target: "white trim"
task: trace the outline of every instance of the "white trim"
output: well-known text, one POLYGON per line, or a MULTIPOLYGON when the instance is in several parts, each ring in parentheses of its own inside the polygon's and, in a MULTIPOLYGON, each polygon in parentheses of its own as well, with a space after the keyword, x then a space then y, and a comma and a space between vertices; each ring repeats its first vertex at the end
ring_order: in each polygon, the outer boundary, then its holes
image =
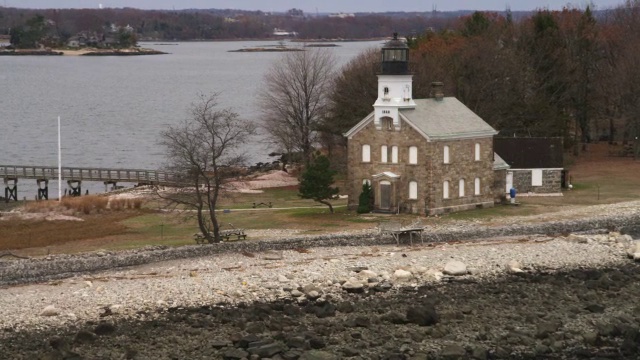
POLYGON ((449 196, 450 181, 448 180, 444 180, 443 183, 443 199, 447 199, 451 198, 449 196))
POLYGON ((343 136, 348 137, 346 138, 351 139, 355 133, 356 133, 366 126, 368 122, 374 119, 375 112, 372 112, 368 115, 357 124, 348 131, 343 134, 343 136))
POLYGON ((543 178, 543 170, 541 169, 532 169, 531 172, 531 186, 536 187, 543 186, 544 183, 543 178))
POLYGON ((389 162, 388 155, 388 146, 386 145, 381 145, 380 149, 381 153, 380 162, 383 163, 387 163, 389 162))
POLYGON ((479 177, 476 177, 474 180, 474 195, 481 195, 481 181, 479 177))
POLYGON ((361 161, 364 163, 370 163, 371 161, 371 146, 368 144, 363 144, 361 147, 361 161), (366 148, 366 152, 365 150, 366 148))
POLYGON ((399 155, 398 146, 395 146, 395 145, 391 147, 391 163, 396 164, 398 163, 399 159, 399 155))
POLYGON ((407 197, 411 200, 417 200, 418 196, 418 185, 417 181, 410 181, 409 184, 409 197, 407 197))
POLYGON ((416 146, 410 146, 409 149, 409 159, 408 163, 412 165, 414 165, 418 164, 418 147, 416 146))
POLYGON ((372 176, 375 179, 382 177, 387 177, 393 179, 397 179, 401 176, 391 172, 381 172, 383 173, 376 174, 372 176))
POLYGON ((443 164, 450 164, 451 162, 450 149, 449 145, 444 145, 443 148, 443 164))
POLYGON ((465 197, 465 191, 466 183, 465 179, 459 179, 459 198, 461 198, 465 197))
POLYGON ((553 171, 564 170, 564 168, 512 168, 509 170, 516 171, 529 171, 534 170, 553 171))

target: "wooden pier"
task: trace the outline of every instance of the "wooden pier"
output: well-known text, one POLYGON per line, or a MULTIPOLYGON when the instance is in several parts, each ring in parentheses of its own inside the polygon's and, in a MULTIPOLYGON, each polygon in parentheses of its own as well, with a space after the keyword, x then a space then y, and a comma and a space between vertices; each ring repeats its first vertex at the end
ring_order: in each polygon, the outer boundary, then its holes
MULTIPOLYGON (((177 185, 183 182, 178 174, 153 170, 130 169, 91 168, 77 167, 61 167, 62 179, 66 181, 69 187, 69 196, 81 196, 81 181, 88 181, 103 182, 106 188, 110 183, 114 188, 118 182, 135 183, 139 185, 177 185)), ((59 175, 58 167, 42 166, 0 165, 0 178, 4 179, 5 189, 5 201, 17 200, 17 183, 19 179, 35 179, 38 184, 38 199, 48 199, 48 180, 57 180, 59 175)))

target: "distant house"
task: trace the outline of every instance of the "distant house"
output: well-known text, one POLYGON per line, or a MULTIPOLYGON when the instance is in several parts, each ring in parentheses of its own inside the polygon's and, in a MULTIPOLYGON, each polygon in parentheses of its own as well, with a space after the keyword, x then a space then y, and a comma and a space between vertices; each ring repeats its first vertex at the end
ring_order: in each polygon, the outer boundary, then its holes
POLYGON ((431 99, 412 99, 412 76, 408 69, 409 59, 409 50, 406 44, 395 37, 382 48, 382 70, 378 77, 378 98, 373 106, 375 110, 344 134, 348 139, 347 186, 349 209, 356 209, 363 182, 371 184, 374 195, 374 211, 399 213, 400 212, 432 215, 482 207, 493 207, 496 187, 495 172, 506 171, 508 165, 494 156, 493 137, 498 132, 454 97, 444 97, 441 83, 433 83, 431 99))
POLYGON ((273 32, 273 36, 280 37, 290 37, 290 36, 294 37, 298 35, 297 32, 290 32, 282 29, 276 28, 274 28, 273 32))
POLYGON ((498 137, 494 139, 494 151, 511 167, 506 174, 505 187, 504 191, 508 193, 510 188, 514 187, 518 194, 525 195, 529 194, 542 195, 561 195, 563 180, 564 163, 563 156, 563 143, 562 138, 526 138, 498 137))

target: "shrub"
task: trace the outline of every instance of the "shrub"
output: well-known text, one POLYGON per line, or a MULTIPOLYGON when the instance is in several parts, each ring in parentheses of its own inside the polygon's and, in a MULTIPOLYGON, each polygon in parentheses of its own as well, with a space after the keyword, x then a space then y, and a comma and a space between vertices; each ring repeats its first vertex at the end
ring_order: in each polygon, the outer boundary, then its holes
POLYGON ((359 201, 357 211, 358 214, 367 213, 371 212, 372 208, 373 193, 371 185, 367 182, 365 182, 362 187, 362 191, 359 197, 359 201))

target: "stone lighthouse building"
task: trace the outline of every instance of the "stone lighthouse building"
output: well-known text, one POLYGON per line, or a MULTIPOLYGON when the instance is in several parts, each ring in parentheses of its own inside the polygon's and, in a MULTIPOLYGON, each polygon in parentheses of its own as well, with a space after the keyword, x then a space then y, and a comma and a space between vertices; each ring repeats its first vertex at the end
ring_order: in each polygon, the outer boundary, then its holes
POLYGON ((494 166, 493 136, 498 132, 454 97, 444 97, 442 83, 433 83, 432 98, 414 99, 412 95, 412 75, 409 68, 409 47, 394 34, 394 38, 382 47, 381 70, 378 76, 378 97, 373 106, 373 111, 345 134, 348 139, 348 174, 347 187, 350 209, 356 209, 364 181, 372 185, 374 196, 374 210, 382 212, 404 212, 430 215, 475 208, 493 206, 494 166))

